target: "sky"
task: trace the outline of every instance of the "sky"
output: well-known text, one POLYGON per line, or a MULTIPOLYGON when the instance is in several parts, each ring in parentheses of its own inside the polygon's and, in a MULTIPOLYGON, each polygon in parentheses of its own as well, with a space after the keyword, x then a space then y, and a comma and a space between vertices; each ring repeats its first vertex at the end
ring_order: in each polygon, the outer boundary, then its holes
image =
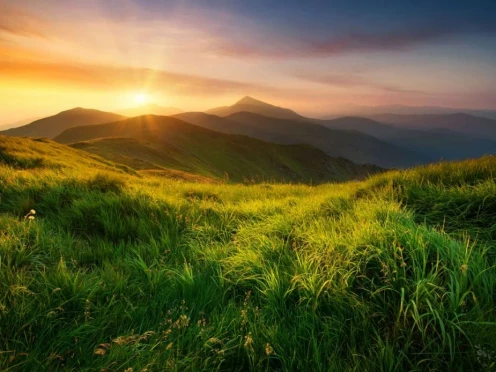
POLYGON ((144 101, 194 112, 230 104, 248 95, 313 116, 322 115, 343 105, 385 105, 392 104, 441 106, 459 108, 496 109, 496 1, 449 1, 305 0, 166 0, 0 0, 0 123, 47 115, 75 107, 85 107, 113 111, 138 105, 144 101))

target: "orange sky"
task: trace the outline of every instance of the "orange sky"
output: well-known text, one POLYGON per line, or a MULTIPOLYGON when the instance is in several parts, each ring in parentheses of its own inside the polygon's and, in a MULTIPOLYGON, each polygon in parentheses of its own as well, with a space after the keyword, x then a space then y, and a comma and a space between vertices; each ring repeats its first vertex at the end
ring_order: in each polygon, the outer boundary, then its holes
POLYGON ((496 96, 489 83, 496 80, 492 75, 488 81, 488 71, 494 71, 491 58, 478 58, 482 51, 477 50, 452 58, 460 41, 451 41, 444 44, 417 45, 415 50, 363 50, 338 53, 333 49, 307 55, 301 51, 288 53, 288 40, 278 34, 278 30, 264 30, 254 19, 238 14, 232 14, 222 8, 185 6, 186 1, 175 8, 173 15, 151 16, 147 9, 130 0, 108 1, 119 8, 119 15, 112 16, 101 0, 75 1, 34 0, 26 1, 0 0, 0 119, 0 124, 31 117, 47 115, 78 106, 108 110, 116 110, 136 105, 134 98, 138 93, 146 93, 150 100, 163 106, 172 106, 187 110, 201 110, 232 103, 246 94, 311 115, 325 114, 329 109, 347 103, 370 105, 399 103, 413 105, 438 105, 456 107, 488 108, 496 96), (241 46, 237 40, 250 40, 255 46, 241 46), (265 36, 273 43, 264 45, 265 36))

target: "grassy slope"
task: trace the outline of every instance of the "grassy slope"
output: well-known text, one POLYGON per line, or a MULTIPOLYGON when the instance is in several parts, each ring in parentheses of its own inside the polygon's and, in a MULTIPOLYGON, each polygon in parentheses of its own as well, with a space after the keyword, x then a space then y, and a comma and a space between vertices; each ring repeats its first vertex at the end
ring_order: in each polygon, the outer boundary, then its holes
POLYGON ((192 125, 174 118, 155 116, 144 116, 113 123, 95 126, 74 128, 63 133, 55 139, 65 143, 94 139, 98 140, 74 144, 75 147, 86 150, 137 169, 151 169, 170 168, 216 178, 228 177, 231 181, 257 180, 266 180, 306 182, 339 181, 360 178, 380 170, 378 167, 358 165, 344 159, 332 159, 323 152, 308 145, 282 145, 265 142, 244 136, 223 134, 192 125), (98 139, 102 137, 128 137, 126 138, 110 138, 98 139))
POLYGON ((392 172, 361 182, 313 187, 300 185, 221 185, 175 182, 154 177, 142 178, 87 154, 52 143, 2 138, 2 145, 0 175, 0 369, 35 370, 204 370, 480 370, 494 368, 496 344, 496 275, 495 262, 496 224, 496 158, 443 164, 402 172, 392 172), (37 211, 34 219, 24 218, 32 208, 37 211))

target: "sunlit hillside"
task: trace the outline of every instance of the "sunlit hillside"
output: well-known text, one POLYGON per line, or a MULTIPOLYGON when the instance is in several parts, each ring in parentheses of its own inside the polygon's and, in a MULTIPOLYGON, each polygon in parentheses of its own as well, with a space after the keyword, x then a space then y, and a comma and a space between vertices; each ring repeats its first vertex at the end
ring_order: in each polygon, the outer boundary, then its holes
POLYGON ((259 140, 245 136, 225 134, 199 127, 171 117, 148 115, 106 124, 76 127, 65 131, 54 139, 59 142, 92 152, 114 161, 125 164, 137 169, 173 169, 190 172, 204 176, 236 181, 278 181, 316 183, 364 178, 368 175, 380 172, 382 168, 369 164, 361 165, 342 158, 330 157, 315 147, 304 144, 292 145, 280 145, 259 140))
POLYGON ((458 163, 446 163, 378 175, 365 181, 315 186, 264 183, 253 185, 193 182, 146 174, 89 153, 43 139, 0 138, 0 370, 66 370, 129 371, 242 370, 361 371, 390 370, 492 370, 496 361, 496 254, 496 158, 490 157, 458 163))

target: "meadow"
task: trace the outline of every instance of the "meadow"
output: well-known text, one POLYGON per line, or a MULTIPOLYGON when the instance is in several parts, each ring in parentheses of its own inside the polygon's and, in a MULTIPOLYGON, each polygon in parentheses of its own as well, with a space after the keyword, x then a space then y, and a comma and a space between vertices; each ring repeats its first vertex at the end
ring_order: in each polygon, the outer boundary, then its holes
POLYGON ((313 371, 494 370, 496 366, 496 157, 453 163, 444 163, 377 175, 364 181, 318 185, 264 183, 258 184, 211 183, 179 181, 143 173, 52 141, 0 137, 0 370, 12 371, 60 370, 69 371, 245 371, 313 371))

